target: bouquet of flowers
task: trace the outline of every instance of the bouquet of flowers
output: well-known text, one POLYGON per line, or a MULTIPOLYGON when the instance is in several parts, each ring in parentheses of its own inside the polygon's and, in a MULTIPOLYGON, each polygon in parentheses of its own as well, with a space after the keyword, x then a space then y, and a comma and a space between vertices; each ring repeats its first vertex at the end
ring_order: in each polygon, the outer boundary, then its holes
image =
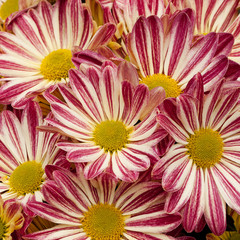
POLYGON ((7 240, 165 240, 240 239, 240 9, 240 0, 55 0, 0 0, 1 27, 0 32, 0 190, 0 239, 7 240))

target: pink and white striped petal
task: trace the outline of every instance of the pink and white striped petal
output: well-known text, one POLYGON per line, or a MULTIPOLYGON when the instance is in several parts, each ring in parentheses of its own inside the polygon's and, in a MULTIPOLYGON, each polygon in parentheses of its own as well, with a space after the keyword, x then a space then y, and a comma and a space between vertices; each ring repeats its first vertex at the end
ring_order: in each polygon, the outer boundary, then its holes
POLYGON ((199 168, 196 172, 196 176, 195 185, 192 192, 191 196, 184 209, 183 218, 183 223, 184 229, 188 232, 192 232, 203 215, 204 211, 205 202, 204 181, 204 177, 203 170, 199 168))
POLYGON ((74 226, 79 226, 79 219, 68 215, 67 212, 64 212, 55 207, 48 205, 50 204, 35 202, 33 202, 28 204, 28 206, 30 210, 33 210, 34 208, 34 211, 37 215, 50 221, 53 222, 60 224, 68 224, 74 226))
POLYGON ((129 219, 126 220, 126 224, 125 229, 129 231, 134 231, 138 232, 140 227, 142 231, 150 233, 160 232, 164 233, 169 232, 174 229, 180 224, 182 219, 180 214, 168 214, 163 211, 158 211, 160 212, 156 212, 148 214, 143 214, 139 216, 134 216, 129 219))
MULTIPOLYGON (((56 226, 52 228, 44 230, 29 234, 24 236, 25 239, 38 240, 53 240, 62 239, 70 235, 74 235, 80 232, 81 231, 78 226, 76 226, 60 225, 61 226, 56 226)), ((85 233, 81 233, 81 234, 79 237, 83 234, 85 238, 78 238, 79 240, 82 239, 87 239, 87 238, 85 233)))
POLYGON ((219 192, 218 188, 211 172, 207 170, 204 172, 205 176, 205 183, 206 195, 205 193, 206 199, 205 209, 204 211, 205 219, 212 232, 217 235, 222 235, 226 228, 226 205, 224 201, 219 192))
POLYGON ((191 173, 188 176, 182 186, 180 190, 168 194, 165 205, 165 210, 168 212, 175 212, 180 211, 185 204, 186 204, 189 199, 194 186, 194 180, 196 176, 196 165, 194 165, 193 164, 191 173))

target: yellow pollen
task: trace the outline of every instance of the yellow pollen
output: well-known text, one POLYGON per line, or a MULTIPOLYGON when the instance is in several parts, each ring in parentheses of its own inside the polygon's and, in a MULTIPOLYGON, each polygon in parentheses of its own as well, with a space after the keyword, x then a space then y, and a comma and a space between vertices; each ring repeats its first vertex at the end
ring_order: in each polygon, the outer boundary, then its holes
POLYGON ((163 74, 157 73, 159 74, 154 74, 146 77, 141 80, 140 83, 141 84, 146 84, 150 90, 154 88, 159 86, 164 88, 166 94, 166 98, 171 97, 178 97, 181 93, 181 89, 177 82, 169 76, 167 76, 163 74))
POLYGON ((218 132, 211 129, 202 129, 195 131, 193 135, 191 135, 186 146, 187 150, 188 149, 187 153, 189 156, 197 166, 197 167, 204 168, 209 168, 219 162, 222 156, 223 150, 223 141, 220 134, 218 132))
POLYGON ((40 185, 42 184, 44 171, 42 167, 41 163, 37 163, 36 161, 29 161, 20 165, 14 170, 9 179, 10 185, 10 189, 18 194, 19 196, 24 195, 28 193, 32 193, 32 194, 36 191, 40 190, 40 185))
POLYGON ((40 67, 40 71, 44 78, 49 80, 52 81, 59 81, 62 79, 66 79, 68 76, 68 71, 72 68, 74 68, 74 65, 71 60, 72 56, 72 54, 70 50, 66 49, 59 49, 55 51, 53 51, 49 54, 43 59, 40 67))
POLYGON ((84 216, 81 222, 84 232, 86 233, 89 238, 96 240, 119 240, 123 237, 124 227, 125 225, 124 220, 124 216, 123 216, 121 211, 112 205, 106 204, 97 204, 90 207, 87 212, 84 213, 84 216))
POLYGON ((18 11, 19 10, 18 1, 19 0, 6 0, 5 3, 4 1, 0 7, 0 17, 4 20, 14 12, 18 11))
POLYGON ((2 221, 4 220, 0 219, 0 239, 3 239, 7 231, 7 229, 6 224, 2 221))
POLYGON ((93 141, 107 152, 110 151, 111 153, 115 151, 120 150, 125 147, 125 146, 128 142, 128 140, 129 134, 131 130, 127 130, 125 126, 122 122, 118 121, 112 121, 108 120, 102 122, 96 126, 94 131, 93 134, 94 138, 93 141))

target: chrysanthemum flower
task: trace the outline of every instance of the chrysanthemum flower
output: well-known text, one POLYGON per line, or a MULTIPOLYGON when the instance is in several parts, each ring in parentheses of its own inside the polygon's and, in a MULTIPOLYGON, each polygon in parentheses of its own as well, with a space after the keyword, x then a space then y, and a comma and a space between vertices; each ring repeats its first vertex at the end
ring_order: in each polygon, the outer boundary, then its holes
POLYGON ((111 24, 107 24, 103 26, 94 34, 92 19, 87 9, 83 7, 80 0, 60 0, 53 6, 46 1, 41 1, 37 9, 31 9, 26 13, 22 14, 12 21, 11 27, 14 34, 4 32, 0 32, 0 45, 5 54, 0 54, 0 75, 5 77, 1 81, 7 81, 0 89, 0 102, 4 104, 12 103, 15 108, 22 108, 29 97, 32 97, 61 82, 65 83, 68 82, 68 70, 75 67, 71 61, 72 51, 76 46, 78 50, 85 49, 94 49, 103 44, 106 44, 115 31, 115 26, 111 24))
MULTIPOLYGON (((177 97, 183 92, 187 84, 193 76, 199 72, 203 75, 204 90, 208 91, 223 77, 227 70, 228 66, 228 59, 224 54, 228 45, 224 45, 218 46, 220 39, 216 33, 210 33, 197 42, 193 43, 193 27, 194 15, 191 9, 187 9, 176 14, 170 18, 166 15, 160 19, 154 15, 146 18, 140 16, 128 38, 128 50, 131 62, 139 69, 141 79, 140 83, 145 83, 151 89, 157 86, 162 86, 165 90, 167 97, 177 97)), ((233 43, 233 38, 230 34, 224 33, 221 40, 226 39, 233 43)))
POLYGON ((34 202, 29 204, 30 209, 38 215, 48 220, 58 224, 56 227, 27 235, 23 238, 34 240, 35 239, 45 239, 49 240, 62 239, 76 239, 113 240, 127 239, 132 240, 149 239, 174 239, 164 234, 176 228, 181 222, 181 215, 177 213, 175 214, 167 214, 163 209, 163 205, 165 193, 162 190, 160 183, 151 181, 143 182, 136 182, 132 184, 117 181, 111 176, 105 175, 100 177, 95 181, 90 181, 85 179, 81 170, 76 177, 71 172, 53 171, 53 177, 56 182, 50 181, 43 186, 43 193, 47 203, 42 203, 34 202))
POLYGON ((202 80, 200 76, 191 81, 192 87, 191 91, 194 96, 183 94, 176 99, 172 98, 166 100, 160 107, 161 113, 157 116, 157 120, 166 131, 174 138, 176 142, 154 167, 152 175, 156 178, 162 178, 162 183, 163 187, 169 194, 166 201, 165 208, 166 212, 174 212, 183 209, 183 226, 187 232, 192 232, 204 216, 208 225, 214 234, 220 235, 226 230, 226 203, 240 214, 240 167, 239 163, 240 149, 240 132, 239 89, 235 90, 224 90, 222 81, 207 95, 203 96, 202 80))
POLYGON ((3 202, 3 200, 1 196, 0 197, 0 239, 3 240, 10 240, 12 239, 11 235, 13 232, 14 231, 19 229, 23 226, 24 220, 24 218, 22 214, 22 210, 21 206, 17 203, 10 200, 3 202))
POLYGON ((46 175, 44 170, 46 165, 58 163, 62 166, 65 166, 66 159, 63 151, 57 148, 55 144, 59 138, 58 134, 38 132, 37 127, 40 125, 47 125, 43 121, 40 108, 36 102, 29 102, 22 113, 21 122, 15 114, 7 110, 2 112, 0 116, 0 174, 1 178, 0 189, 1 195, 4 200, 9 199, 15 199, 23 205, 25 211, 25 207, 30 201, 34 200, 41 201, 42 199, 41 188, 45 181, 46 175))
MULTIPOLYGON (((229 56, 233 61, 240 63, 240 16, 238 13, 238 9, 239 0, 234 0, 228 1, 222 0, 214 1, 194 0, 190 1, 184 0, 172 0, 177 9, 192 8, 196 14, 196 18, 194 34, 197 35, 206 35, 207 33, 214 32, 220 33, 220 36, 224 32, 231 33, 234 37, 234 44, 231 52, 229 56)), ((227 42, 224 43, 227 44, 227 42)))
POLYGON ((117 177, 125 181, 135 181, 138 177, 140 171, 144 171, 149 168, 151 158, 158 158, 153 148, 161 139, 166 136, 166 132, 158 131, 155 112, 146 115, 145 108, 154 109, 164 98, 164 92, 161 88, 157 90, 158 96, 150 99, 148 87, 144 85, 138 85, 135 88, 129 81, 119 81, 120 74, 115 67, 108 65, 103 68, 102 72, 98 72, 91 68, 88 75, 74 69, 69 70, 69 74, 71 89, 64 85, 59 85, 59 89, 66 103, 64 103, 50 95, 46 93, 45 96, 50 103, 52 112, 57 120, 49 118, 45 119, 49 124, 54 126, 59 131, 75 140, 75 143, 65 142, 56 144, 67 152, 67 159, 72 162, 83 162, 87 164, 84 170, 85 177, 88 179, 94 178, 106 170, 111 172, 117 177))
POLYGON ((240 215, 236 213, 238 212, 232 210, 228 208, 228 213, 232 218, 234 222, 235 231, 233 230, 225 231, 222 235, 218 236, 217 236, 212 233, 207 234, 206 236, 206 240, 236 240, 240 239, 240 215))

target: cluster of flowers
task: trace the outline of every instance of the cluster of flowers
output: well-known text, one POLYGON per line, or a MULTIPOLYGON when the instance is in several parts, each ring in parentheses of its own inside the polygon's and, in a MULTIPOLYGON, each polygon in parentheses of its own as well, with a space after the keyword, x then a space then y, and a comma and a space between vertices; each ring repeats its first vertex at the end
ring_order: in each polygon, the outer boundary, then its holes
POLYGON ((7 240, 33 239, 42 240, 137 240, 176 239, 180 240, 203 239, 240 239, 240 57, 240 0, 85 0, 59 0, 55 1, 37 0, 3 0, 0 4, 1 27, 0 36, 0 102, 1 106, 0 121, 0 239, 7 240), (229 217, 235 224, 227 228, 229 217), (209 233, 203 236, 204 229, 209 233))

